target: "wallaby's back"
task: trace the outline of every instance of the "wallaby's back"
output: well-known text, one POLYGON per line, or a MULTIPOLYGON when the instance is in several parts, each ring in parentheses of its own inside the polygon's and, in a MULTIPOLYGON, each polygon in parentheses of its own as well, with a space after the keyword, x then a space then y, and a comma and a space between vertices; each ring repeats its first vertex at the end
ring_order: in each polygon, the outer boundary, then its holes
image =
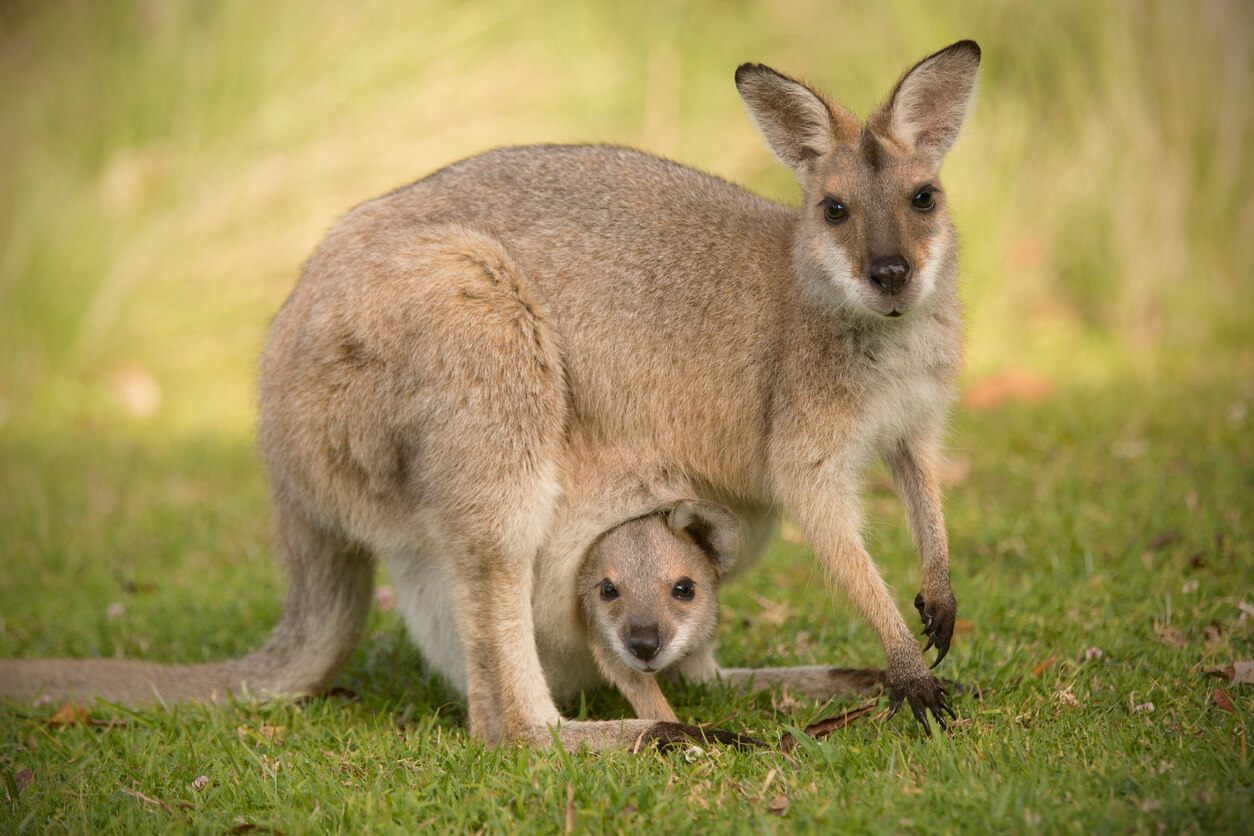
MULTIPOLYGON (((795 212, 718 178, 632 150, 608 146, 537 146, 501 149, 452 164, 419 181, 357 208, 339 224, 309 263, 300 284, 275 324, 275 342, 288 330, 302 332, 300 339, 342 340, 332 328, 311 336, 303 322, 320 317, 336 320, 363 345, 391 336, 375 329, 380 317, 365 307, 377 296, 397 311, 422 309, 428 274, 414 274, 405 260, 432 240, 450 241, 450 230, 481 235, 504 252, 517 268, 495 271, 503 284, 516 284, 536 322, 558 344, 577 446, 583 438, 649 439, 659 454, 718 481, 757 486, 765 416, 761 407, 777 377, 781 340, 797 326, 788 309, 796 294, 791 251, 795 212), (684 358, 685 366, 658 375, 646 360, 655 357, 684 358), (725 437, 718 449, 693 450, 690 438, 725 437), (683 439, 668 429, 684 426, 683 439)), ((285 363, 292 359, 271 348, 270 359, 285 363)), ((263 378, 294 378, 293 373, 263 374, 263 378)))

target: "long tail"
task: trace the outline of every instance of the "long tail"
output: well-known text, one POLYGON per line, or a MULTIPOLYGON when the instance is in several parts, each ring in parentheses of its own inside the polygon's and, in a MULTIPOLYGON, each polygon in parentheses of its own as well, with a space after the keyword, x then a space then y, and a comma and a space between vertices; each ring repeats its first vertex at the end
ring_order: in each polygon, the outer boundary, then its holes
POLYGON ((256 695, 319 693, 329 687, 360 642, 371 604, 373 584, 373 562, 369 555, 300 515, 276 510, 276 535, 287 557, 290 583, 279 622, 263 647, 239 659, 196 665, 172 665, 116 659, 0 659, 0 695, 25 701, 73 699, 86 702, 98 699, 130 705, 193 701, 219 701, 246 691, 256 695))

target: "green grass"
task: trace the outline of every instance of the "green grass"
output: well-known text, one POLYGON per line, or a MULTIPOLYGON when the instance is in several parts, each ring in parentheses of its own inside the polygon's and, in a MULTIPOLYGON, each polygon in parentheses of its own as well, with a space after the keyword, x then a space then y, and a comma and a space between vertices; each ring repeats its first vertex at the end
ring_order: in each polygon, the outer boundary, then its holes
MULTIPOLYGON (((1254 689, 1205 676, 1206 669, 1254 657, 1254 584, 1254 324, 1254 111, 1254 15, 1247 4, 1107 3, 751 3, 623 4, 276 3, 12 3, 0 14, 0 304, 0 656, 121 656, 193 663, 242 653, 260 644, 277 617, 283 582, 271 558, 264 482, 253 449, 255 363, 267 325, 323 231, 348 207, 461 156, 496 145, 538 141, 610 141, 644 147, 792 201, 796 188, 751 129, 730 81, 736 63, 757 59, 806 77, 865 114, 910 60, 964 36, 984 46, 980 105, 944 170, 961 233, 969 322, 967 392, 1025 379, 1039 395, 957 410, 951 449, 971 469, 950 488, 947 506, 960 617, 971 623, 940 670, 983 694, 958 697, 955 732, 926 741, 908 718, 872 716, 794 751, 578 754, 481 746, 466 738, 464 705, 424 671, 393 613, 379 613, 340 682, 354 693, 295 703, 135 712, 99 708, 90 727, 49 724, 54 707, 0 706, 0 832, 221 832, 245 825, 291 832, 605 830, 610 831, 1247 832, 1254 813, 1254 689), (1214 704, 1222 686, 1235 712, 1214 704)), ((725 663, 881 665, 874 636, 826 587, 804 547, 781 538, 756 570, 724 591, 720 639, 725 663)), ((687 686, 669 692, 679 717, 776 741, 836 707, 687 686)), ((868 542, 908 614, 919 571, 895 498, 873 479, 868 542)), ((569 714, 614 718, 630 712, 617 693, 597 691, 569 714)))
MULTIPOLYGON (((957 698, 961 719, 952 736, 925 740, 912 721, 873 716, 795 751, 577 754, 481 747, 465 735, 463 706, 436 681, 428 680, 394 613, 375 613, 366 641, 339 682, 357 696, 221 709, 194 707, 136 713, 98 709, 91 716, 122 726, 58 728, 46 722, 56 706, 3 708, 0 777, 32 769, 33 780, 0 814, 13 832, 166 830, 181 819, 212 833, 246 822, 290 832, 412 829, 427 821, 442 830, 547 832, 564 828, 570 787, 577 827, 610 831, 827 830, 1159 832, 1244 830, 1254 799, 1249 743, 1254 743, 1254 692, 1204 675, 1206 669, 1254 656, 1254 622, 1237 605, 1254 602, 1251 417, 1254 393, 1230 380, 1193 381, 1154 393, 1127 386, 1065 392, 1044 403, 961 414, 955 432, 956 456, 970 459, 971 474, 950 493, 955 588, 972 632, 961 635, 941 671, 983 692, 957 698), (1226 687, 1236 714, 1212 704, 1215 687, 1226 687), (162 800, 168 811, 133 794, 162 800)), ((163 445, 104 435, 77 447, 49 434, 2 449, 6 564, 0 654, 134 655, 194 661, 240 653, 262 641, 277 611, 279 580, 265 553, 263 485, 246 442, 163 445)), ((721 635, 723 660, 735 664, 828 662, 876 666, 882 658, 872 636, 844 606, 833 607, 805 551, 781 540, 755 572, 725 590, 721 635)), ((737 729, 772 742, 834 709, 772 694, 751 697, 686 686, 669 692, 680 718, 737 729)), ((891 493, 871 491, 874 549, 906 610, 917 578, 915 559, 891 493)), ((630 716, 618 694, 590 693, 581 711, 596 717, 630 716)))

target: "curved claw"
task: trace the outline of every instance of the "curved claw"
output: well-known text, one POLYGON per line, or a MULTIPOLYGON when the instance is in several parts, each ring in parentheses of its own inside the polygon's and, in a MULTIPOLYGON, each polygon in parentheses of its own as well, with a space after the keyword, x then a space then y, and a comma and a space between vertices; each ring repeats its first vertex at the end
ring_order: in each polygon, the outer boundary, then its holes
MULTIPOLYGON (((931 737, 932 733, 927 716, 927 710, 919 703, 911 701, 911 705, 912 711, 916 719, 922 726, 926 736, 931 737)), ((944 728, 943 722, 940 727, 944 728)))
POLYGON ((899 687, 894 687, 890 694, 890 702, 889 719, 896 714, 904 701, 909 703, 913 714, 927 736, 932 736, 931 719, 943 732, 949 728, 945 713, 952 719, 958 719, 956 714, 946 699, 947 690, 937 679, 929 678, 906 683, 899 687))
POLYGON ((890 693, 889 712, 886 719, 891 719, 900 709, 902 705, 904 697, 900 692, 895 690, 890 693))
POLYGON ((924 624, 922 635, 927 636, 928 640, 924 647, 923 652, 935 647, 938 651, 936 659, 930 667, 935 668, 949 652, 956 617, 956 605, 942 605, 935 607, 924 599, 921 591, 916 597, 914 603, 924 624))

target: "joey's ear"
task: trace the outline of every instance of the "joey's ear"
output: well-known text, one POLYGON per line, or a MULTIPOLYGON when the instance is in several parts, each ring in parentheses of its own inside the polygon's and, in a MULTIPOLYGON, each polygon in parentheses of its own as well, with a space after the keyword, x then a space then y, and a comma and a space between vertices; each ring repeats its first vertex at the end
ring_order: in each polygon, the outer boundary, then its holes
POLYGON ((962 40, 926 58, 905 73, 887 100, 870 119, 873 131, 887 134, 895 141, 929 155, 939 162, 955 141, 974 100, 976 81, 982 52, 974 40, 962 40))
POLYGON ((733 565, 738 555, 739 543, 739 522, 735 515, 725 506, 715 503, 693 499, 680 501, 673 506, 666 516, 668 526, 673 532, 686 531, 709 556, 713 563, 718 576, 722 577, 733 565))
POLYGON ((783 75, 762 64, 745 63, 738 68, 735 75, 736 86, 756 125, 775 155, 800 178, 806 176, 811 161, 834 151, 839 144, 856 139, 859 131, 857 120, 841 107, 826 100, 822 95, 800 82, 783 75))

